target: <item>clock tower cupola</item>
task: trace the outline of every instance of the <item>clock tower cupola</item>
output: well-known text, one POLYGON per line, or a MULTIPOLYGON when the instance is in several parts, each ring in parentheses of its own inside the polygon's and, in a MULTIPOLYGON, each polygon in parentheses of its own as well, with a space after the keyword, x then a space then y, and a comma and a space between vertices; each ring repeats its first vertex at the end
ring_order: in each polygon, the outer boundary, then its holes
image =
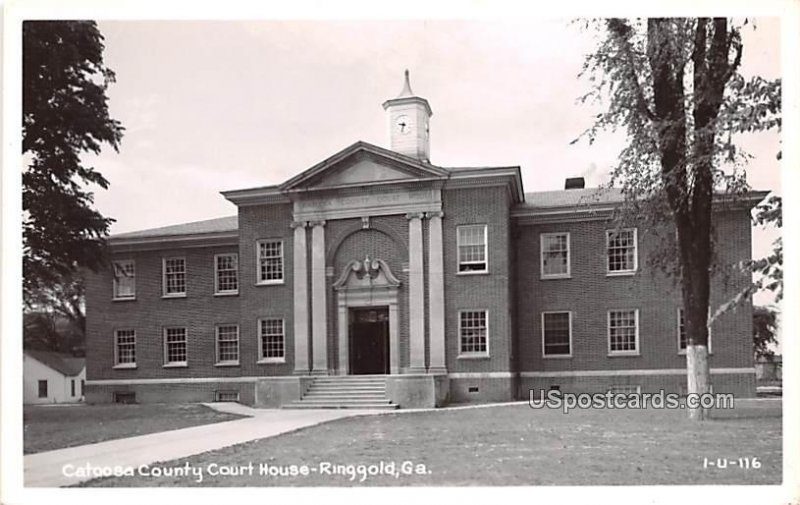
POLYGON ((426 162, 430 161, 429 121, 433 113, 427 100, 415 95, 411 89, 408 70, 405 70, 405 77, 403 89, 397 97, 384 102, 383 107, 387 114, 390 144, 390 149, 397 152, 426 162))

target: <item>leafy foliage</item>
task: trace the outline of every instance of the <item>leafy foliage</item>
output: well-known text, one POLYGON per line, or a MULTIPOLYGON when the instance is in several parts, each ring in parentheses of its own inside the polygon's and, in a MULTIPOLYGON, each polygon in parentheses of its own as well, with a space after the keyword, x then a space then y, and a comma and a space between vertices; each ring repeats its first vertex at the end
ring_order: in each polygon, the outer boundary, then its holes
POLYGON ((81 153, 99 153, 104 143, 118 150, 123 130, 119 122, 109 116, 106 91, 116 76, 103 63, 103 38, 94 21, 26 21, 23 25, 23 87, 22 148, 30 162, 23 172, 23 248, 24 286, 26 297, 44 286, 51 286, 80 267, 97 269, 103 261, 104 238, 112 221, 92 208, 93 194, 84 187, 93 184, 105 189, 109 183, 97 170, 82 163, 81 153))
POLYGON ((754 353, 757 358, 764 358, 770 359, 774 357, 774 352, 769 346, 777 343, 776 335, 777 327, 777 313, 768 307, 754 307, 753 314, 753 339, 754 353))
POLYGON ((25 348, 35 348, 68 352, 74 352, 84 348, 86 323, 84 305, 85 286, 82 275, 76 272, 70 275, 61 277, 49 286, 40 285, 34 290, 28 292, 25 301, 25 311, 23 323, 23 343, 25 348))

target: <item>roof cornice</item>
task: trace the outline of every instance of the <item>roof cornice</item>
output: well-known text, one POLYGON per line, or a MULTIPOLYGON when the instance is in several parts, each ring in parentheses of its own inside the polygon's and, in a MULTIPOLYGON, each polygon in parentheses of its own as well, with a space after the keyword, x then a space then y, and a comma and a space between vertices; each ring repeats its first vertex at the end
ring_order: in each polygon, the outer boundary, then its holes
POLYGON ((224 232, 202 233, 192 234, 126 238, 109 238, 107 242, 115 253, 131 251, 157 250, 183 248, 204 247, 238 245, 239 241, 238 231, 228 231, 224 232))

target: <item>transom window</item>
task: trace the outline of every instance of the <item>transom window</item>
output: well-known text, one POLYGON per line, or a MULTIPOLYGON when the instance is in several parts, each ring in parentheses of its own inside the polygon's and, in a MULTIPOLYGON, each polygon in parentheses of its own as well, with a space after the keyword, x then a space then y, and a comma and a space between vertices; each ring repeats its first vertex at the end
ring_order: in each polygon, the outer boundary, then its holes
POLYGON ((116 347, 115 360, 115 365, 119 367, 132 367, 136 365, 136 339, 135 330, 129 329, 122 329, 115 332, 116 347))
POLYGON ((630 273, 635 272, 638 266, 637 251, 637 229, 622 229, 618 230, 606 230, 607 257, 607 270, 609 274, 630 273))
MULTIPOLYGON (((688 339, 686 329, 684 309, 679 307, 677 321, 678 332, 678 350, 679 354, 685 354, 688 343, 688 339)), ((711 353, 711 330, 709 327, 708 342, 708 352, 711 353)))
POLYGON ((113 269, 113 298, 119 300, 135 298, 135 262, 132 260, 125 260, 123 261, 115 261, 112 263, 113 269))
POLYGON ((570 273, 570 237, 569 233, 545 233, 540 235, 541 257, 541 277, 546 278, 569 277, 570 273))
POLYGON ((284 278, 283 265, 283 244, 281 240, 260 240, 257 244, 259 262, 258 283, 261 284, 278 283, 282 282, 284 278))
POLYGON ((613 354, 617 353, 624 354, 638 354, 638 310, 633 310, 613 310, 608 312, 608 323, 609 353, 613 354))
POLYGON ((187 332, 186 328, 180 327, 175 327, 171 328, 165 328, 164 333, 164 361, 165 365, 186 365, 187 361, 187 332))
POLYGON ((234 294, 238 292, 238 255, 234 253, 229 254, 221 254, 215 256, 215 293, 220 294, 234 294))
POLYGON ((283 362, 285 358, 285 348, 284 325, 283 319, 259 319, 259 362, 283 362))
POLYGON ((488 355, 488 334, 487 311, 483 310, 459 311, 459 323, 460 355, 479 355, 484 356, 488 355))
POLYGON ((543 312, 542 317, 543 356, 571 356, 571 312, 543 312))
POLYGON ((217 364, 239 364, 239 327, 236 325, 222 325, 216 327, 217 341, 217 364))
POLYGON ((163 282, 164 287, 163 296, 186 296, 186 265, 185 258, 179 258, 165 258, 163 261, 163 282))
POLYGON ((488 271, 487 250, 487 225, 466 225, 457 227, 458 257, 458 273, 479 273, 488 271))

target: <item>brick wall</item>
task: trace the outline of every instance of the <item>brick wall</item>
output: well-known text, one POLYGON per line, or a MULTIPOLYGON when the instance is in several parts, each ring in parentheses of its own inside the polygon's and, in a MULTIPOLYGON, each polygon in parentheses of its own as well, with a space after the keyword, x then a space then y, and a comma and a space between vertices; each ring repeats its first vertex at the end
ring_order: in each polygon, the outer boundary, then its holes
MULTIPOLYGON (((528 225, 518 225, 516 231, 516 251, 517 323, 519 330, 519 367, 521 371, 547 371, 656 368, 685 368, 685 356, 678 353, 678 308, 682 305, 679 288, 672 279, 648 267, 647 259, 657 244, 643 229, 639 230, 639 270, 632 276, 606 277, 605 229, 613 228, 608 222, 596 220, 571 223, 528 225), (607 311, 613 309, 639 309, 639 356, 608 356, 607 311), (572 311, 572 358, 542 358, 541 315, 542 311, 572 311), (571 278, 540 280, 540 233, 548 232, 570 232, 571 278)), ((753 366, 751 339, 751 305, 744 303, 715 322, 712 328, 712 354, 708 360, 712 368, 729 367, 740 368, 753 366)), ((750 257, 750 223, 747 211, 717 213, 718 259, 720 264, 730 264, 750 257)), ((726 284, 720 274, 716 276, 712 285, 712 309, 727 300, 749 280, 739 272, 726 284)))
POLYGON ((447 366, 449 372, 474 372, 507 371, 511 369, 511 307, 509 233, 509 201, 506 187, 486 187, 481 188, 447 189, 443 191, 443 223, 445 295, 445 323, 447 366), (458 274, 457 237, 457 225, 487 224, 489 274, 458 274), (465 309, 488 309, 489 343, 489 358, 471 359, 459 358, 458 312, 465 309))

